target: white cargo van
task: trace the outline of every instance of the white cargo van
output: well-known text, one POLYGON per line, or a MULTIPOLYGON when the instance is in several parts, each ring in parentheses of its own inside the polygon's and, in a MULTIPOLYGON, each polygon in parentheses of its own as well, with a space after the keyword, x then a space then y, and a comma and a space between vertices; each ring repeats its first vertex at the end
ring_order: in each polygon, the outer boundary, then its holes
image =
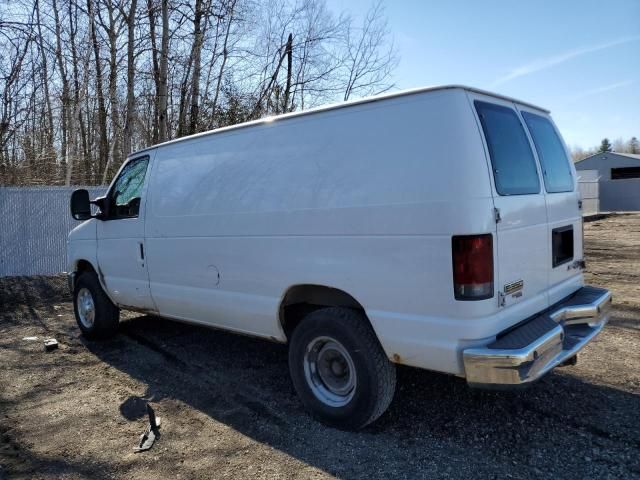
POLYGON ((568 363, 606 324, 611 298, 609 291, 583 285, 582 217, 575 171, 559 133, 545 110, 517 100, 462 86, 448 86, 404 92, 260 120, 172 141, 137 152, 124 163, 105 196, 90 202, 86 190, 75 191, 70 202, 73 217, 85 221, 70 233, 68 244, 69 273, 78 325, 87 338, 103 338, 116 333, 120 308, 201 324, 288 343, 291 379, 303 403, 316 418, 340 428, 357 429, 377 419, 391 403, 395 386, 395 363, 462 376, 473 386, 508 387, 531 383, 559 364, 568 363))

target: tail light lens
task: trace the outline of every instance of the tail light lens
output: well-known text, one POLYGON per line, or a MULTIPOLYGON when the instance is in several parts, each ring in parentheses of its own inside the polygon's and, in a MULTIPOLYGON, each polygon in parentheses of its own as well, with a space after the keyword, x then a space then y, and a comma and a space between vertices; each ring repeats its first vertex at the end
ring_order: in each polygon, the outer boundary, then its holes
POLYGON ((494 276, 492 234, 487 234, 477 235, 452 236, 452 250, 453 272, 454 292, 456 300, 481 300, 493 297, 494 289, 494 276))

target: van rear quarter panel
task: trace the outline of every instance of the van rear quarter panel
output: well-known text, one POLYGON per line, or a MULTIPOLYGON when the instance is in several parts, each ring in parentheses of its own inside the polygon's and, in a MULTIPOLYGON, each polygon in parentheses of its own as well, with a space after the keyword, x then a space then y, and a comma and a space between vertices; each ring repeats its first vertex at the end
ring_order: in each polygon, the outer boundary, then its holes
POLYGON ((389 357, 399 354, 403 363, 454 373, 462 372, 455 346, 461 338, 479 338, 488 327, 472 320, 496 314, 496 299, 474 302, 456 302, 452 292, 451 235, 495 232, 491 186, 482 143, 464 90, 452 89, 416 94, 270 122, 158 147, 147 200, 146 247, 152 295, 161 314, 285 341, 278 319, 279 303, 289 287, 300 284, 318 284, 345 290, 363 305, 389 357))

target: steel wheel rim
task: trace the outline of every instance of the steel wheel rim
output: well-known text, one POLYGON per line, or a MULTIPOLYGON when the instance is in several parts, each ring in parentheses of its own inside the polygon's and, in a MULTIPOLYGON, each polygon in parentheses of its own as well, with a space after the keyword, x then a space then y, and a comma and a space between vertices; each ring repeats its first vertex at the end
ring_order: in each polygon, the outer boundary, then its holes
POLYGON ((92 328, 95 321, 95 304, 91 292, 86 288, 82 288, 78 291, 76 303, 79 319, 83 326, 87 328, 92 328))
POLYGON ((303 362, 305 377, 308 385, 316 398, 326 405, 333 407, 340 407, 349 403, 354 396, 357 384, 356 370, 352 359, 345 347, 338 341, 330 337, 323 336, 313 339, 307 346, 303 362))

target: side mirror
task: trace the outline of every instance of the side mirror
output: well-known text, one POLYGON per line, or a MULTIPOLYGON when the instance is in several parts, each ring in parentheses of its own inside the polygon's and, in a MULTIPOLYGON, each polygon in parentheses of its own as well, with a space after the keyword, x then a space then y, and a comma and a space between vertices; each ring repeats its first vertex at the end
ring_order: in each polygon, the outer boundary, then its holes
POLYGON ((89 192, 85 189, 77 189, 72 193, 70 202, 71 214, 74 219, 82 221, 91 218, 91 210, 89 192))

